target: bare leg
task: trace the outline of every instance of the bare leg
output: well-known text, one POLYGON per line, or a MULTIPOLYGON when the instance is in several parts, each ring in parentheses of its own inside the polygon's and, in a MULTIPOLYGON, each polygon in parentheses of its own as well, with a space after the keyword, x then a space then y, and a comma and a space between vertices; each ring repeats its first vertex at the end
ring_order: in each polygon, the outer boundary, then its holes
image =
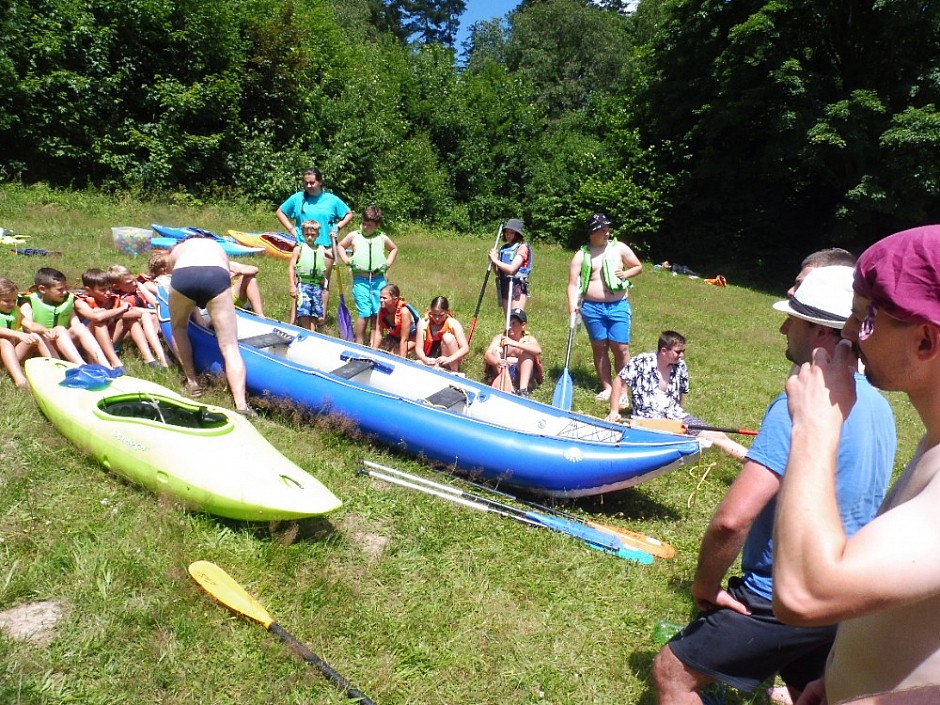
POLYGON ((102 348, 90 330, 75 317, 72 321, 68 330, 70 341, 76 341, 91 359, 92 362, 103 365, 107 367, 121 367, 120 360, 117 360, 117 364, 113 364, 109 361, 102 348))
POLYGON ((714 679, 690 669, 677 659, 667 644, 662 649, 656 657, 653 664, 653 677, 657 692, 659 705, 701 705, 702 700, 698 692, 705 686, 714 682, 714 679))
POLYGON ((366 324, 368 319, 359 315, 356 321, 355 326, 355 342, 360 345, 364 344, 366 324))
POLYGON ((255 275, 249 275, 241 274, 233 286, 235 297, 240 300, 247 300, 251 306, 252 310, 260 316, 264 315, 262 302, 260 292, 255 275))
POLYGON ((121 321, 125 326, 129 326, 128 333, 137 348, 144 362, 148 364, 155 361, 155 359, 144 331, 142 323, 142 319, 130 321, 121 321))
POLYGON ((612 386, 611 371, 611 365, 609 355, 610 342, 605 338, 604 340, 591 340, 591 344, 593 357, 594 366, 603 390, 610 390, 612 386))
POLYGON ((222 354, 226 379, 237 410, 248 410, 246 395, 246 370, 238 347, 237 332, 237 319, 233 302, 229 291, 224 291, 209 302, 207 307, 213 323, 220 350, 222 354))
MULTIPOLYGON (((189 391, 198 390, 199 386, 194 365, 191 343, 188 336, 188 325, 191 313, 196 309, 196 303, 171 288, 170 293, 169 305, 173 338, 172 343, 177 357, 186 379, 186 385, 189 391)), ((230 298, 228 290, 223 293, 230 298)))
MULTIPOLYGON (((458 351, 459 345, 455 336, 451 333, 446 333, 441 340, 441 349, 442 357, 451 357, 458 351)), ((463 359, 460 359, 443 366, 453 372, 458 372, 463 359)))
POLYGON ((71 339, 70 330, 62 326, 57 326, 54 330, 55 334, 55 338, 49 342, 49 349, 53 352, 69 361, 80 365, 86 362, 71 339))
POLYGON ((381 334, 377 324, 377 316, 374 315, 369 317, 368 321, 370 328, 370 348, 377 348, 381 340, 381 334))
POLYGON ((168 362, 162 345, 160 339, 158 321, 156 313, 149 310, 141 316, 141 324, 146 340, 152 349, 156 358, 163 367, 168 367, 168 362))
POLYGON ((5 367, 15 385, 19 388, 24 388, 27 384, 27 380, 24 375, 16 348, 11 340, 4 339, 0 339, 0 359, 5 367))
POLYGON ((519 373, 519 391, 528 391, 534 367, 534 357, 529 354, 523 354, 519 359, 517 364, 519 373))
MULTIPOLYGON (((93 325, 88 329, 94 336, 97 343, 100 347, 102 352, 107 359, 111 367, 121 367, 122 363, 117 354, 116 349, 112 340, 111 334, 106 325, 93 325)), ((116 334, 122 326, 123 322, 118 320, 115 328, 116 334)))
POLYGON ((334 267, 334 264, 328 264, 326 270, 325 275, 325 282, 327 285, 323 287, 322 296, 322 301, 324 316, 326 318, 329 311, 330 290, 332 286, 332 275, 334 267))

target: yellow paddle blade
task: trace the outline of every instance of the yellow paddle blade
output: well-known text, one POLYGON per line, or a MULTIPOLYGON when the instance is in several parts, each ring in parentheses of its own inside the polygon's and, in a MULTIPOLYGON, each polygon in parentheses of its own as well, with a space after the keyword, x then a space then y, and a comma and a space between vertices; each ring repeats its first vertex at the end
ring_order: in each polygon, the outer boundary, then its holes
POLYGON ((214 563, 200 560, 190 564, 188 570, 192 578, 207 592, 220 602, 229 608, 260 623, 267 628, 275 621, 264 607, 225 571, 214 563))

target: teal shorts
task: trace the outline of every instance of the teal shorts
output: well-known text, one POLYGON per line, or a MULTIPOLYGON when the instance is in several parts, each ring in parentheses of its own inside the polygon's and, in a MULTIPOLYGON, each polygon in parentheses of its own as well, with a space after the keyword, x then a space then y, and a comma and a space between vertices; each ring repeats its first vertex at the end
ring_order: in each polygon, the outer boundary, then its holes
POLYGON ((384 274, 378 273, 371 276, 353 276, 353 296, 359 317, 367 318, 378 315, 380 307, 379 296, 380 292, 387 284, 384 274))

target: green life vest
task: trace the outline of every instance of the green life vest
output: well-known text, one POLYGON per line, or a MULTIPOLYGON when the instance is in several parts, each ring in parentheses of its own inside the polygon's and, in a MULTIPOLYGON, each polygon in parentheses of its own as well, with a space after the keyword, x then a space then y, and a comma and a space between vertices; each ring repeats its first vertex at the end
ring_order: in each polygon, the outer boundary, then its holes
POLYGON ((373 237, 369 238, 362 233, 357 233, 358 240, 350 262, 351 270, 356 274, 369 274, 384 271, 387 259, 386 258, 385 239, 382 232, 377 231, 373 237))
POLYGON ((32 293, 29 297, 29 302, 31 306, 33 321, 49 329, 51 329, 59 325, 68 325, 74 306, 74 298, 73 294, 69 293, 65 301, 57 306, 54 307, 43 302, 38 293, 32 293))
POLYGON ((321 284, 325 277, 326 270, 325 253, 325 248, 321 245, 315 248, 305 243, 302 243, 299 257, 295 269, 295 273, 300 281, 308 284, 321 284))
POLYGON ((17 330, 18 309, 14 308, 11 312, 7 313, 0 312, 0 327, 6 328, 12 330, 17 330))
MULTIPOLYGON (((613 292, 623 291, 632 287, 632 283, 626 279, 622 280, 614 274, 620 267, 621 262, 619 256, 611 257, 611 249, 619 242, 614 237, 606 244, 601 267, 601 274, 602 280, 609 290, 613 292)), ((581 249, 583 253, 580 280, 580 290, 582 297, 586 292, 590 283, 591 269, 591 254, 589 246, 585 245, 581 249)))

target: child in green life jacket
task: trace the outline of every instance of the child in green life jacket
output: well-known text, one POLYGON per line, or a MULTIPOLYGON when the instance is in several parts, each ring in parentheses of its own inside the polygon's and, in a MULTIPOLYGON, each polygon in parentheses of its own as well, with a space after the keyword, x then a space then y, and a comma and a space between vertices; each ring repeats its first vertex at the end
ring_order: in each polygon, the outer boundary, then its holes
POLYGON ((28 384, 22 369, 22 361, 28 357, 36 355, 49 356, 50 352, 40 336, 35 333, 24 332, 21 328, 21 318, 18 306, 19 292, 15 284, 7 278, 0 278, 0 359, 16 386, 21 389, 28 384))
POLYGON ((321 226, 317 220, 307 220, 302 225, 304 241, 295 246, 289 266, 290 295, 295 302, 296 325, 314 331, 325 322, 324 292, 328 290, 329 281, 328 274, 334 262, 333 252, 322 245, 315 245, 321 226))
POLYGON ((374 348, 378 347, 381 339, 381 332, 377 325, 377 317, 380 307, 380 293, 387 283, 384 272, 395 262, 398 248, 390 238, 378 229, 382 219, 381 210, 375 206, 369 206, 364 209, 361 231, 354 231, 348 234, 338 243, 337 254, 340 260, 351 267, 353 274, 353 295, 359 316, 355 328, 355 341, 364 345, 366 325, 371 326, 369 346, 374 348), (347 248, 351 249, 351 254, 347 254, 347 248))
POLYGON ((27 296, 20 307, 22 329, 27 332, 38 334, 45 343, 52 357, 62 357, 77 364, 89 362, 111 367, 101 348, 90 331, 79 319, 74 310, 74 297, 68 288, 65 275, 59 271, 51 268, 40 268, 34 278, 34 292, 27 296), (85 360, 75 343, 81 346, 87 356, 85 360))

